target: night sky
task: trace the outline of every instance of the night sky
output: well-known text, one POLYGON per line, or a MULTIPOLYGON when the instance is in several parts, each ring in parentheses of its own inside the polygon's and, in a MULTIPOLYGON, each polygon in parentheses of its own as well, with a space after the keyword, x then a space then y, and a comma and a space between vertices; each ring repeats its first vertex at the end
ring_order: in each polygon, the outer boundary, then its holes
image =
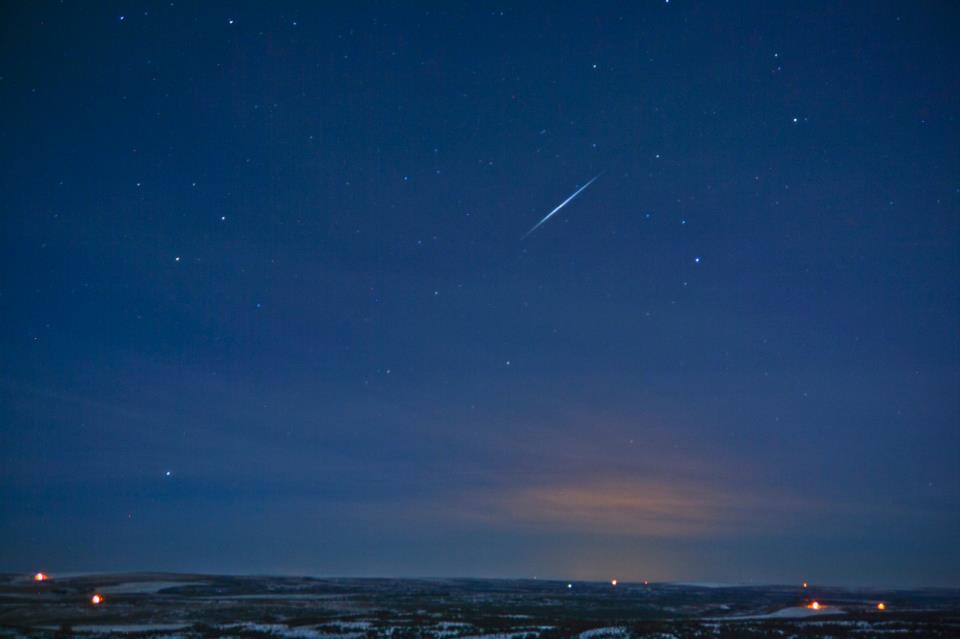
POLYGON ((853 3, 708 2, 504 3, 195 3, 5 2, 0 20, 0 571, 163 570, 322 575, 451 576, 960 586, 960 155, 959 8, 951 2, 853 3), (596 175, 597 179, 527 237, 534 225, 596 175))

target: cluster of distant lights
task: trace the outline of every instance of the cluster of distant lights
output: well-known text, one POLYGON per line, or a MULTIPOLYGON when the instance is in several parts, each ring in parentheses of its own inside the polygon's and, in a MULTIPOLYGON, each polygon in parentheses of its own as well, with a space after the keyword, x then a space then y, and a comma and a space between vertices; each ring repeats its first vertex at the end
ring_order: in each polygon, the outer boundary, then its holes
MULTIPOLYGON (((830 607, 816 600, 813 600, 804 607, 818 612, 830 607)), ((884 602, 878 602, 875 606, 876 610, 881 612, 887 610, 887 604, 884 602)), ((619 581, 615 578, 610 580, 611 587, 618 587, 619 581)), ((805 590, 809 588, 809 583, 805 581, 802 584, 802 588, 805 590)), ((573 589, 573 582, 565 584, 567 589, 573 589)), ((643 585, 649 585, 649 581, 643 580, 643 585)))
MULTIPOLYGON (((615 587, 618 586, 619 582, 617 579, 611 579, 610 582, 611 587, 615 587)), ((573 584, 574 583, 570 582, 565 585, 568 590, 573 588, 573 584)), ((649 585, 649 580, 643 580, 643 585, 649 585)))
MULTIPOLYGON (((99 605, 104 602, 104 598, 102 594, 98 593, 94 593, 90 598, 90 603, 95 606, 99 605)), ((41 572, 37 572, 33 577, 34 582, 45 582, 50 580, 50 576, 48 574, 41 572)))
MULTIPOLYGON (((815 599, 805 606, 813 611, 820 611, 828 607, 815 599)), ((104 602, 104 597, 100 593, 96 593, 91 596, 90 601, 91 605, 99 605, 104 602)), ((33 577, 34 582, 44 582, 50 580, 50 576, 42 572, 37 572, 33 577)), ((885 602, 878 602, 875 607, 879 611, 884 611, 888 608, 885 602)), ((611 587, 618 587, 619 581, 615 578, 610 580, 611 587)), ((573 582, 565 584, 567 589, 573 589, 573 582)), ((802 588, 806 589, 810 588, 808 582, 803 582, 802 588)), ((649 581, 643 580, 643 585, 649 585, 649 581)))
MULTIPOLYGON (((823 604, 817 600, 813 600, 804 607, 818 612, 830 607, 824 604, 823 604)), ((875 606, 876 610, 881 611, 885 611, 888 605, 884 602, 878 602, 875 606)), ((802 584, 802 588, 805 590, 809 588, 809 583, 805 581, 802 584)))

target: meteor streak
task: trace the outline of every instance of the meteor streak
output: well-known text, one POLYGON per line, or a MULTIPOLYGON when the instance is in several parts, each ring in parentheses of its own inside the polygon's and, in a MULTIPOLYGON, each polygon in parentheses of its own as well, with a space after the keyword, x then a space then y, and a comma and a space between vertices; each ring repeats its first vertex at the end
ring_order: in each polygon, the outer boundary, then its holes
POLYGON ((602 172, 594 177, 568 197, 536 224, 521 238, 524 239, 532 233, 576 197, 602 175, 602 172))

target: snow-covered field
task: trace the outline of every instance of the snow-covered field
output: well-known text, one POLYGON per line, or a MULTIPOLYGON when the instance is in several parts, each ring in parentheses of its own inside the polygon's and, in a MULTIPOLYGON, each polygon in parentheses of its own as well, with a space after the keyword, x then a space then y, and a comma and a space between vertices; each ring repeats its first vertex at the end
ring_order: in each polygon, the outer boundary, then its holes
POLYGON ((188 586, 202 586, 207 585, 206 582, 161 581, 143 581, 139 582, 125 582, 96 589, 103 594, 154 594, 166 589, 188 586))
POLYGON ((718 620, 727 621, 756 620, 771 619, 799 619, 813 617, 839 615, 847 614, 843 609, 833 606, 823 606, 817 609, 806 607, 793 606, 781 609, 770 613, 754 615, 744 615, 715 618, 718 620))

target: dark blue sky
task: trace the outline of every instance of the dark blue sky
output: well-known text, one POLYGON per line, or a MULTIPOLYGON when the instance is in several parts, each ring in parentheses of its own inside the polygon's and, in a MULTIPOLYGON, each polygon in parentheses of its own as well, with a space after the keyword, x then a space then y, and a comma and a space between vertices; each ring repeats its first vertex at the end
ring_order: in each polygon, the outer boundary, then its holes
POLYGON ((0 20, 0 479, 0 570, 144 569, 354 575, 431 575, 960 585, 960 250, 960 87, 956 76, 958 11, 951 3, 703 3, 673 2, 563 3, 546 10, 529 3, 381 3, 324 9, 316 3, 5 3, 0 20), (577 188, 602 171, 600 178, 529 237, 522 235, 577 188))

